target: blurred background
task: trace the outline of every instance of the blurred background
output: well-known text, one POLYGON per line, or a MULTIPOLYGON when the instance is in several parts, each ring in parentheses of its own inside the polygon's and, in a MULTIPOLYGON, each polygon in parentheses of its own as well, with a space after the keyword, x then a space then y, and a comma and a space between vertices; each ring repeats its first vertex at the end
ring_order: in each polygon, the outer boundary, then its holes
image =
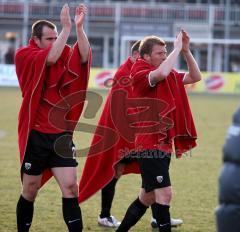
MULTIPOLYGON (((127 58, 131 46, 133 42, 146 36, 154 34, 163 38, 167 43, 167 48, 169 52, 172 48, 172 42, 179 31, 182 27, 189 32, 191 39, 191 50, 199 65, 201 71, 206 72, 208 76, 203 85, 196 88, 196 91, 204 92, 209 91, 233 93, 231 92, 240 92, 240 83, 230 74, 226 77, 226 73, 232 72, 240 74, 240 0, 150 0, 146 1, 142 0, 124 0, 120 1, 112 0, 59 1, 53 0, 38 0, 30 1, 26 0, 12 1, 0 0, 0 85, 18 85, 16 78, 14 66, 2 65, 1 64, 14 64, 14 54, 17 48, 27 44, 31 33, 31 26, 34 21, 41 19, 45 19, 55 22, 60 32, 61 28, 59 16, 63 4, 67 2, 70 5, 72 17, 74 17, 74 9, 77 4, 84 2, 88 7, 88 14, 85 24, 85 30, 89 38, 93 52, 93 56, 92 67, 98 68, 92 70, 89 86, 95 88, 104 87, 104 81, 113 75, 116 68, 127 58), (208 74, 214 72, 214 76, 209 76, 208 74), (228 87, 227 82, 232 82, 228 87)), ((184 70, 187 66, 181 56, 176 64, 176 68, 184 70)), ((73 29, 68 43, 73 44, 77 38, 73 29)), ((193 86, 189 89, 194 90, 193 86)))
MULTIPOLYGON (((11 232, 16 230, 15 208, 21 189, 19 174, 19 162, 17 140, 17 117, 21 101, 21 93, 19 88, 9 88, 9 86, 19 86, 15 72, 14 57, 16 49, 27 44, 31 33, 31 26, 34 21, 41 19, 46 19, 55 22, 60 33, 61 28, 59 17, 62 6, 66 2, 70 5, 72 18, 74 15, 74 9, 77 4, 84 2, 88 7, 88 15, 85 22, 85 30, 89 38, 93 53, 93 59, 89 84, 89 89, 95 89, 105 100, 107 95, 106 81, 114 75, 116 69, 128 56, 133 42, 146 36, 152 34, 162 37, 167 43, 167 49, 171 52, 174 39, 181 28, 186 29, 191 37, 191 50, 199 65, 203 75, 203 80, 196 84, 186 86, 198 131, 198 147, 181 159, 173 159, 171 171, 171 178, 174 188, 174 194, 171 210, 172 216, 181 218, 185 221, 182 227, 172 230, 176 232, 216 232, 214 211, 218 204, 218 176, 222 161, 222 149, 225 139, 226 131, 231 122, 231 118, 239 103, 240 85, 240 0, 151 0, 147 1, 127 0, 123 1, 105 0, 66 1, 48 0, 22 1, 0 0, 0 145, 1 149, 0 164, 0 228, 0 232, 11 232)), ((49 184, 40 191, 36 206, 32 231, 36 232, 57 231, 66 231, 61 212, 61 192, 52 179, 49 184)), ((130 202, 135 199, 141 182, 138 175, 129 175, 120 180, 112 211, 114 216, 121 220, 130 202)), ((104 232, 107 230, 98 226, 97 219, 100 208, 100 195, 99 193, 82 205, 85 228, 85 232, 104 232)), ((92 135, 82 132, 76 132, 75 139, 78 149, 84 149, 89 146, 92 135)), ((139 232, 152 231, 150 225, 150 212, 131 230, 139 232)), ((87 119, 82 116, 81 120, 92 125, 96 125, 101 112, 101 108, 94 119, 87 119)), ((186 70, 186 65, 181 55, 176 65, 177 69, 186 70)), ((78 171, 80 177, 85 158, 79 155, 78 159, 79 165, 78 171)), ((76 40, 76 34, 73 26, 71 35, 68 42, 71 46, 76 40)))
MULTIPOLYGON (((6 1, 2 0, 0 3, 0 63, 5 64, 14 64, 14 53, 19 46, 26 45, 30 36, 32 23, 39 19, 47 19, 54 22, 58 27, 58 31, 62 30, 59 20, 59 15, 63 4, 67 2, 71 8, 71 15, 74 16, 74 9, 77 4, 84 2, 88 7, 88 14, 85 24, 85 30, 89 38, 93 52, 93 58, 92 67, 101 68, 105 70, 93 70, 91 76, 90 87, 101 87, 106 79, 113 75, 112 69, 114 70, 127 58, 131 46, 133 42, 146 36, 154 34, 163 38, 167 43, 168 52, 172 49, 172 43, 175 37, 181 28, 187 30, 191 38, 191 50, 196 59, 201 71, 218 73, 207 82, 206 86, 198 87, 196 91, 208 91, 209 84, 215 86, 209 90, 228 92, 234 91, 233 90, 226 86, 227 90, 223 88, 226 84, 225 75, 219 73, 240 72, 240 0, 151 0, 147 1, 139 0, 124 0, 120 1, 112 0, 61 1, 51 0, 39 0, 29 1, 25 0, 13 1, 10 0, 6 1)), ((17 84, 16 77, 9 77, 15 74, 14 67, 10 68, 9 67, 0 65, 0 85, 7 85, 8 81, 10 85, 17 84)), ((176 68, 184 70, 187 65, 181 56, 176 64, 176 68)), ((235 87, 234 92, 240 92, 240 84, 228 77, 235 87)), ((76 39, 75 32, 73 29, 69 40, 69 44, 73 44, 76 39)))
MULTIPOLYGON (((176 35, 180 28, 184 28, 190 33, 192 44, 192 50, 202 71, 235 72, 240 70, 240 0, 234 0, 151 0, 147 1, 135 0, 124 0, 120 1, 108 0, 84 0, 89 8, 89 12, 85 26, 85 29, 89 37, 93 51, 93 67, 116 68, 126 57, 129 52, 129 48, 132 42, 147 35, 155 34, 164 38, 167 42, 171 43, 176 35)), ((31 26, 34 21, 40 19, 47 19, 52 21, 59 26, 59 15, 63 3, 68 2, 73 9, 80 1, 69 1, 41 0, 29 1, 25 0, 13 1, 0 1, 0 58, 2 63, 13 63, 12 55, 15 49, 21 45, 25 45, 29 38, 31 30, 31 26)), ((75 40, 74 29, 68 42, 72 44, 75 40)), ((184 68, 185 63, 180 60, 178 66, 180 68, 184 68)))

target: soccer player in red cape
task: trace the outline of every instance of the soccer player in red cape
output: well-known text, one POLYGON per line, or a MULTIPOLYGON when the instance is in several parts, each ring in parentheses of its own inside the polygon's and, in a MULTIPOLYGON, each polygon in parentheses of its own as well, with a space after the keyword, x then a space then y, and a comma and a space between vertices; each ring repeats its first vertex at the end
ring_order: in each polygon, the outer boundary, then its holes
POLYGON ((85 164, 79 186, 79 201, 82 202, 90 197, 102 188, 102 211, 98 218, 99 224, 109 227, 116 227, 120 223, 114 218, 116 217, 110 215, 110 211, 115 191, 115 186, 118 179, 122 174, 133 173, 139 173, 137 162, 119 163, 125 155, 129 154, 130 152, 134 150, 134 140, 126 138, 121 132, 118 123, 119 119, 123 124, 124 122, 120 119, 125 107, 124 105, 126 100, 132 97, 132 91, 131 80, 129 76, 133 64, 139 56, 138 48, 141 41, 137 41, 131 48, 131 55, 119 68, 115 74, 113 79, 109 80, 106 84, 110 83, 112 86, 111 90, 108 96, 97 126, 85 164))
POLYGON ((112 87, 107 99, 90 147, 81 178, 79 186, 79 203, 83 202, 105 186, 115 177, 117 171, 121 172, 121 174, 134 173, 139 173, 137 162, 133 162, 124 165, 124 170, 120 170, 123 165, 116 166, 123 157, 134 149, 134 140, 130 141, 125 138, 119 131, 119 128, 116 127, 116 120, 120 120, 113 116, 112 111, 115 110, 114 114, 119 116, 121 111, 125 108, 123 104, 126 99, 120 98, 115 94, 119 92, 125 94, 126 98, 131 98, 132 95, 131 82, 129 75, 132 66, 135 61, 136 57, 133 53, 137 51, 137 55, 138 57, 138 47, 132 50, 132 54, 119 68, 115 74, 112 83, 112 87))
POLYGON ((63 200, 63 215, 69 231, 82 231, 82 221, 80 208, 78 202, 78 188, 76 172, 77 163, 74 154, 74 146, 72 142, 72 134, 83 108, 89 76, 89 71, 91 60, 91 51, 88 40, 83 30, 83 24, 87 8, 83 5, 76 6, 75 18, 75 22, 77 38, 77 42, 72 48, 66 44, 68 38, 70 34, 72 25, 69 13, 69 8, 66 3, 62 9, 60 15, 60 19, 62 26, 62 30, 58 37, 56 26, 50 22, 45 20, 40 20, 33 24, 32 29, 32 37, 27 46, 18 49, 15 57, 16 71, 23 97, 22 104, 19 114, 18 132, 21 167, 21 176, 23 188, 20 198, 17 205, 17 226, 19 232, 29 231, 32 222, 34 201, 37 195, 38 190, 53 174, 57 181, 62 192, 63 200), (70 157, 63 157, 68 154, 56 152, 56 146, 58 139, 62 139, 65 135, 67 139, 68 145, 63 144, 63 150, 70 154, 70 157))
POLYGON ((197 136, 184 85, 198 82, 201 78, 201 74, 197 64, 190 51, 190 40, 186 31, 182 30, 178 35, 174 43, 174 50, 166 57, 166 44, 161 38, 154 36, 145 37, 141 42, 139 50, 141 58, 136 61, 131 70, 131 76, 133 79, 133 97, 143 99, 141 100, 151 99, 153 103, 148 111, 145 110, 145 114, 144 121, 139 113, 139 121, 142 121, 141 128, 136 135, 135 148, 138 152, 137 157, 141 173, 142 181, 142 186, 139 195, 136 200, 132 202, 127 211, 122 222, 116 231, 121 232, 129 231, 131 227, 135 225, 145 213, 150 204, 153 208, 153 214, 156 219, 159 231, 164 232, 171 232, 171 225, 169 208, 172 195, 172 190, 169 172, 169 167, 171 158, 171 154, 175 152, 177 157, 181 157, 182 153, 189 151, 196 146, 196 140, 197 136), (188 73, 180 73, 172 69, 181 51, 187 63, 188 69, 188 73), (145 129, 149 126, 154 124, 156 132, 150 132, 145 129))
MULTIPOLYGON (((108 96, 100 118, 96 132, 94 135, 83 171, 79 186, 79 198, 80 202, 84 201, 101 189, 101 212, 98 218, 99 225, 107 227, 117 227, 121 223, 110 213, 113 200, 115 193, 115 187, 118 180, 122 174, 135 173, 140 173, 136 159, 127 158, 123 156, 129 156, 134 150, 134 142, 135 137, 128 137, 126 131, 132 130, 129 128, 130 120, 123 115, 124 109, 131 108, 127 100, 132 98, 132 80, 129 78, 131 69, 134 63, 139 56, 139 50, 140 41, 138 41, 131 46, 131 55, 119 68, 115 74, 113 80, 108 80, 107 85, 108 83, 112 84, 112 88, 108 96), (109 129, 113 130, 114 134, 108 135, 109 129), (125 122, 124 118, 127 119, 125 122)), ((184 222, 180 219, 171 218, 171 222, 172 226, 178 226, 184 222)), ((152 218, 151 226, 156 227, 155 219, 152 218)), ((132 110, 128 110, 126 113, 135 112, 132 110)))

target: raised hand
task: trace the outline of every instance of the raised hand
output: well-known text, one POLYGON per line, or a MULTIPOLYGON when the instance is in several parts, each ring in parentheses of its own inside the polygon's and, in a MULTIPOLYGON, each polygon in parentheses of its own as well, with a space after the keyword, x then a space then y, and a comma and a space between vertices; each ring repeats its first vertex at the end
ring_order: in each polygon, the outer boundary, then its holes
POLYGON ((190 39, 188 33, 184 30, 182 28, 181 32, 182 30, 182 51, 183 53, 187 53, 190 49, 190 39))
POLYGON ((77 8, 76 6, 75 17, 75 21, 76 27, 83 27, 84 20, 85 16, 87 13, 87 8, 84 4, 80 4, 77 8))
POLYGON ((84 63, 88 61, 89 55, 90 46, 86 35, 83 28, 84 20, 87 13, 87 8, 85 5, 81 4, 80 5, 76 7, 75 14, 75 20, 77 39, 78 45, 81 58, 81 62, 84 63))
POLYGON ((68 4, 64 4, 64 6, 62 8, 60 15, 60 19, 62 27, 66 29, 71 29, 71 19, 69 11, 69 7, 68 4))
POLYGON ((182 50, 183 42, 182 40, 183 36, 182 31, 180 32, 179 33, 176 38, 174 42, 174 49, 178 49, 180 52, 182 50))

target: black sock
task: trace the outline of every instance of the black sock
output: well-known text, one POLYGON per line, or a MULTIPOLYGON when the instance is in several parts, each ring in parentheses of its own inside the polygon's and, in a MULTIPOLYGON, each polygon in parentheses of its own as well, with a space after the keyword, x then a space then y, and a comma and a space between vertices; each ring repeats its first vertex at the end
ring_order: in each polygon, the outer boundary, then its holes
POLYGON ((119 232, 127 232, 130 228, 136 224, 145 213, 148 207, 144 205, 140 202, 139 198, 137 198, 129 207, 127 211, 123 220, 120 225, 116 231, 119 232))
POLYGON ((151 205, 152 217, 156 220, 157 217, 156 206, 155 204, 157 203, 155 203, 151 205))
POLYGON ((100 218, 110 217, 110 212, 113 200, 115 193, 115 187, 118 180, 117 178, 114 178, 102 189, 101 194, 102 199, 101 208, 102 206, 101 211, 100 218))
POLYGON ((78 198, 62 198, 62 207, 64 220, 69 230, 69 232, 81 232, 83 228, 82 219, 81 210, 78 203, 78 198))
POLYGON ((28 232, 32 222, 34 208, 33 205, 34 203, 27 200, 21 195, 17 204, 16 215, 17 213, 17 226, 18 232, 28 232))
POLYGON ((158 203, 154 203, 152 206, 153 217, 156 219, 159 229, 160 232, 171 232, 170 211, 169 213, 169 209, 171 207, 167 205, 163 205, 158 203))

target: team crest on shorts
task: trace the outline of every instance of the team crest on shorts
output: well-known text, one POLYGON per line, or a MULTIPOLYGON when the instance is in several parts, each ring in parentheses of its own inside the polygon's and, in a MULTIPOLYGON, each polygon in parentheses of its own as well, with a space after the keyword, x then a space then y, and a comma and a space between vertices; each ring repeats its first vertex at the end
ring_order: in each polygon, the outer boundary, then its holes
POLYGON ((31 168, 31 163, 27 163, 27 161, 24 165, 25 169, 28 170, 31 168))
POLYGON ((162 183, 163 179, 163 176, 156 176, 157 181, 158 183, 162 183))

